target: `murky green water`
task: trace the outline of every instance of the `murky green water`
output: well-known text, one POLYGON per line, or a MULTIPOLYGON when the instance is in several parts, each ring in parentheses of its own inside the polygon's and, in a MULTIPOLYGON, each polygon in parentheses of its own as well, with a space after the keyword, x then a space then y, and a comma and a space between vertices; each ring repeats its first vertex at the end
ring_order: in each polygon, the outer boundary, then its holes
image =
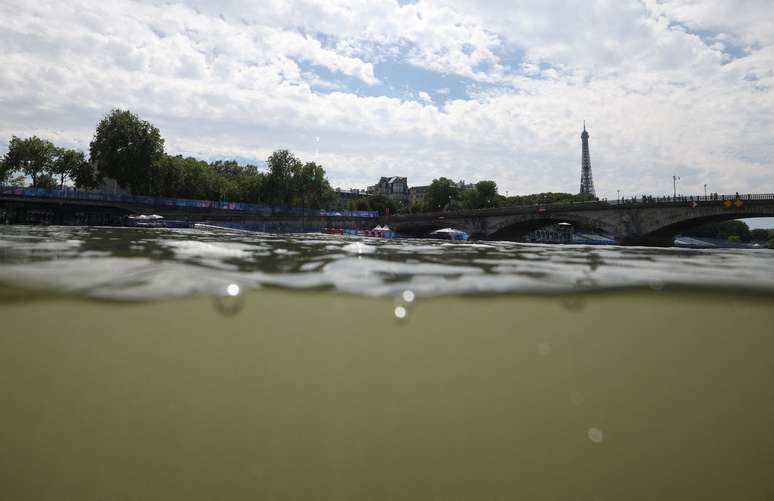
POLYGON ((287 236, 208 231, 7 227, 0 230, 0 499, 161 499, 774 499, 774 294, 774 253, 537 246, 504 243, 458 244, 438 242, 341 239, 319 235, 287 236))

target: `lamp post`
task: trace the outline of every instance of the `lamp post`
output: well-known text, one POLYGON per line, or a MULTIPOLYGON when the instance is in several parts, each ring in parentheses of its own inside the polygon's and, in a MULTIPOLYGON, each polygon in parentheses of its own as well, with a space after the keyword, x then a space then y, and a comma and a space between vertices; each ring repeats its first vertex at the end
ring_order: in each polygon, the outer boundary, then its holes
POLYGON ((679 178, 681 177, 673 175, 673 199, 676 199, 676 181, 681 179, 679 178))
POLYGON ((620 189, 617 189, 617 193, 618 203, 620 204, 621 201, 620 196, 620 189))
POLYGON ((707 185, 705 182, 704 187, 704 194, 706 200, 707 197, 707 185))

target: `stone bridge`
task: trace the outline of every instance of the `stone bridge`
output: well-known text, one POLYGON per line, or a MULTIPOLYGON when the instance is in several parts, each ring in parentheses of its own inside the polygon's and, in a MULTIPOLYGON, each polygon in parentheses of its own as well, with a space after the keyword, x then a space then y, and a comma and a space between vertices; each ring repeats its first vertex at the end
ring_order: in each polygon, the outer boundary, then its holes
POLYGON ((730 196, 653 199, 648 197, 628 202, 594 202, 540 205, 389 216, 379 221, 402 234, 419 236, 441 228, 450 227, 468 232, 473 239, 490 240, 520 240, 531 231, 559 222, 569 222, 577 227, 612 235, 620 244, 671 246, 675 236, 689 228, 711 222, 758 217, 774 217, 774 195, 762 195, 747 194, 730 196))

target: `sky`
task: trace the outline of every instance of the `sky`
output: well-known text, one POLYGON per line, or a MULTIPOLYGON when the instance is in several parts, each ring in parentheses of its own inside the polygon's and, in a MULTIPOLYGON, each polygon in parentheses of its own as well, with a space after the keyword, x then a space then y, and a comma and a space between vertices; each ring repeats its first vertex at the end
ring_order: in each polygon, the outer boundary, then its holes
POLYGON ((272 151, 287 147, 303 160, 322 163, 333 186, 361 189, 384 176, 407 176, 410 185, 425 185, 440 175, 470 182, 495 179, 502 194, 579 191, 582 124, 587 123, 595 188, 600 197, 671 194, 676 174, 678 192, 687 194, 718 193, 774 193, 774 11, 769 0, 348 0, 182 1, 0 0, 0 154, 12 136, 43 136, 60 145, 87 150, 97 122, 113 108, 129 109, 160 128, 167 152, 209 159, 234 158, 244 163, 264 161, 272 151))

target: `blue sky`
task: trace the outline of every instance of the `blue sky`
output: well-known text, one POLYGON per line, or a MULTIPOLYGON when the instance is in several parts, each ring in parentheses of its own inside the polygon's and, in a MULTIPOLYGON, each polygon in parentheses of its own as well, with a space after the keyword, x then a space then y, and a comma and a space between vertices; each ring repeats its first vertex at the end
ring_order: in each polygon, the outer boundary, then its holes
POLYGON ((39 1, 6 0, 0 4, 0 101, 0 152, 11 136, 36 134, 68 146, 87 149, 97 121, 114 107, 129 108, 161 129, 169 153, 261 163, 275 149, 289 148, 302 158, 323 163, 335 187, 364 187, 384 176, 407 176, 411 185, 426 184, 440 175, 470 182, 493 178, 503 192, 577 191, 580 173, 580 130, 585 119, 591 135, 592 166, 597 192, 602 196, 672 193, 672 175, 682 176, 677 190, 686 194, 709 192, 774 192, 774 23, 769 0, 750 0, 740 3, 723 0, 494 0, 402 1, 390 0, 186 1, 39 1))

